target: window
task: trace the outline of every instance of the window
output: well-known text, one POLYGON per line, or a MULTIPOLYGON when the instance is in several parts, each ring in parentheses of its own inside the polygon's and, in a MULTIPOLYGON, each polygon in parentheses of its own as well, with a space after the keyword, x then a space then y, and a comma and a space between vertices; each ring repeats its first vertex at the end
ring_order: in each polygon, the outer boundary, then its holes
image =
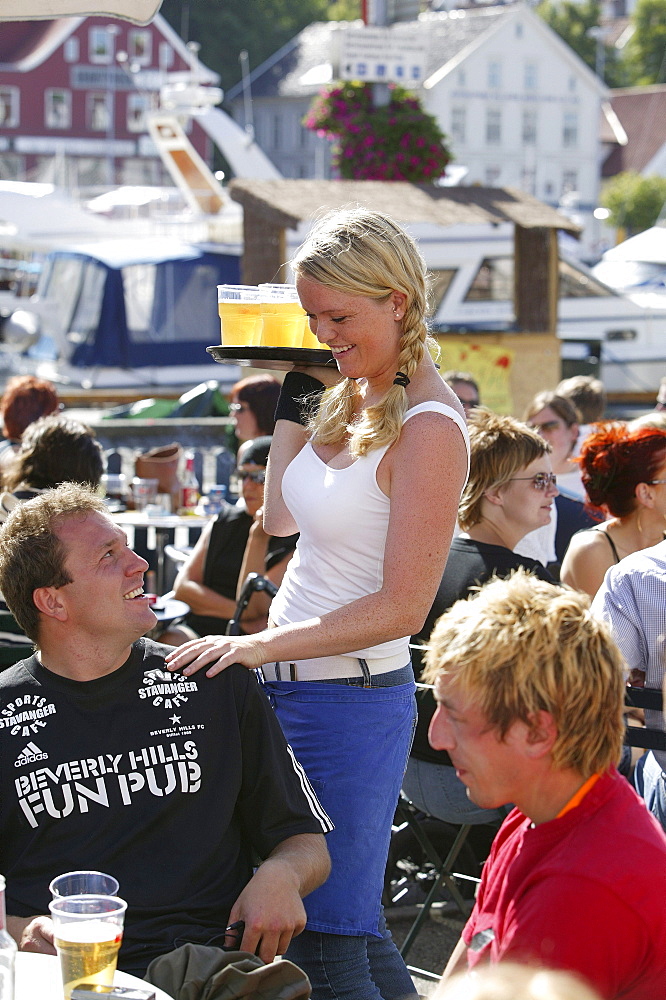
POLYGON ((552 181, 546 181, 544 185, 544 197, 552 197, 554 193, 555 187, 552 181))
POLYGON ((174 52, 171 46, 165 42, 161 42, 159 46, 159 66, 162 71, 166 71, 173 65, 174 57, 174 52))
POLYGON ((72 36, 65 41, 64 48, 64 58, 67 63, 75 63, 79 62, 80 54, 80 46, 78 37, 72 36))
POLYGON ((530 109, 525 109, 522 113, 522 141, 524 145, 535 145, 537 140, 537 114, 536 110, 530 109))
POLYGON ((7 128, 14 128, 18 126, 19 122, 19 91, 18 87, 6 86, 0 88, 0 127, 7 128))
POLYGON ((430 315, 436 315, 437 311, 449 288, 453 279, 457 272, 457 268, 443 268, 432 271, 431 299, 433 306, 430 315))
POLYGON ((451 114, 451 139, 458 143, 464 144, 466 140, 466 109, 463 107, 453 107, 451 114))
POLYGON ((107 28, 99 27, 92 27, 89 32, 89 60, 93 63, 111 63, 113 56, 113 37, 111 32, 107 28))
POLYGON ((457 76, 457 80, 458 86, 463 87, 466 85, 466 73, 464 68, 459 68, 457 76))
POLYGON ((131 132, 143 132, 147 131, 146 120, 146 111, 149 110, 150 102, 148 95, 141 93, 129 93, 127 97, 127 129, 131 132))
POLYGON ((500 89, 501 83, 501 63, 497 60, 492 60, 488 63, 487 82, 488 89, 495 90, 500 89))
POLYGON ((502 301, 511 300, 513 293, 513 260, 509 257, 499 257, 495 258, 484 258, 465 296, 465 301, 502 301))
POLYGON ((501 141, 501 110, 496 108, 488 108, 486 111, 486 144, 499 144, 501 141))
POLYGON ((524 89, 527 91, 533 91, 537 89, 538 71, 537 64, 533 62, 529 62, 525 64, 524 79, 524 89))
POLYGON ((2 153, 0 156, 0 176, 5 180, 22 180, 25 175, 25 161, 23 156, 12 153, 2 153))
POLYGON ((559 296, 563 298, 596 297, 608 297, 613 294, 593 277, 564 260, 559 261, 559 296))
POLYGON ((501 175, 501 171, 500 167, 492 165, 485 168, 485 185, 491 187, 497 185, 501 175))
POLYGON ((521 22, 518 22, 515 26, 515 37, 519 39, 523 37, 523 26, 521 22))
POLYGON ((111 122, 108 95, 100 93, 91 93, 87 95, 87 124, 90 129, 94 131, 107 131, 110 127, 111 122))
POLYGON ((570 76, 568 79, 568 88, 569 92, 575 92, 577 88, 577 81, 575 76, 570 76))
POLYGON ((152 37, 150 31, 144 30, 131 30, 128 34, 128 54, 130 62, 136 62, 143 66, 150 64, 152 56, 152 37))
POLYGON ((536 190, 536 169, 533 167, 523 167, 521 171, 521 189, 527 193, 531 194, 535 194, 536 190))
POLYGON ((576 191, 578 186, 578 175, 576 170, 564 170, 562 177, 562 194, 565 194, 576 191))
POLYGON ((565 112, 563 120, 563 145, 569 148, 577 146, 578 142, 578 116, 576 112, 565 112))
POLYGON ((282 121, 279 113, 274 113, 272 117, 272 149, 279 150, 282 146, 282 121))
POLYGON ((69 90, 57 89, 47 89, 45 92, 45 123, 46 127, 56 129, 66 129, 71 127, 71 93, 69 90))

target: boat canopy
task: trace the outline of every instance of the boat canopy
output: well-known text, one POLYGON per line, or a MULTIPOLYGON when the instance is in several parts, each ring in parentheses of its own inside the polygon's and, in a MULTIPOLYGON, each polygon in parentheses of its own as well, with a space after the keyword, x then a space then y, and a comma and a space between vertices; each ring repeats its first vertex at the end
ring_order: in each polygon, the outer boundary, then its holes
POLYGON ((201 364, 207 361, 206 347, 219 343, 220 335, 216 286, 222 283, 239 283, 240 259, 237 253, 226 252, 163 240, 111 241, 54 251, 48 256, 37 293, 43 335, 52 341, 57 356, 75 367, 107 366, 129 368, 201 364))

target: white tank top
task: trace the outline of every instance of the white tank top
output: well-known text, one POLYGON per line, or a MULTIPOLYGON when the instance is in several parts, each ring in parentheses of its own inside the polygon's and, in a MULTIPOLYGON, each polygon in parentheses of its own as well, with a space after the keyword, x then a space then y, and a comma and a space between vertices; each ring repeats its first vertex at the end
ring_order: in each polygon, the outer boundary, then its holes
MULTIPOLYGON (((308 442, 285 470, 282 483, 283 498, 301 533, 294 555, 289 563, 279 591, 272 603, 270 617, 277 625, 299 622, 323 615, 379 590, 383 581, 383 563, 391 500, 379 488, 376 477, 377 469, 389 446, 374 449, 343 469, 332 468, 319 458, 308 442)), ((469 438, 464 420, 453 408, 435 401, 427 401, 406 411, 402 423, 421 412, 438 412, 450 418, 458 425, 466 444, 469 464, 469 438)), ((407 664, 409 636, 388 641, 366 649, 349 651, 350 655, 371 659, 392 656, 404 650, 407 664)))

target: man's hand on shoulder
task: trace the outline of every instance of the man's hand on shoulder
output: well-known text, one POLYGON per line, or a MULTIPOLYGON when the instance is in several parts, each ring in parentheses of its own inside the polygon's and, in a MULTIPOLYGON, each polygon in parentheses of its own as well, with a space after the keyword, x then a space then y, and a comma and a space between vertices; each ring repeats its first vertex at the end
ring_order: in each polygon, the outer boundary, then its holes
POLYGON ((43 915, 33 918, 24 918, 12 916, 7 916, 7 927, 9 932, 16 941, 21 951, 32 952, 55 955, 53 925, 50 917, 43 915))
POLYGON ((233 906, 229 918, 230 924, 243 920, 245 928, 240 946, 241 950, 257 953, 266 964, 272 962, 276 956, 284 954, 292 938, 304 929, 307 916, 301 899, 329 877, 330 860, 323 836, 318 834, 302 834, 287 839, 277 847, 258 869, 233 906))

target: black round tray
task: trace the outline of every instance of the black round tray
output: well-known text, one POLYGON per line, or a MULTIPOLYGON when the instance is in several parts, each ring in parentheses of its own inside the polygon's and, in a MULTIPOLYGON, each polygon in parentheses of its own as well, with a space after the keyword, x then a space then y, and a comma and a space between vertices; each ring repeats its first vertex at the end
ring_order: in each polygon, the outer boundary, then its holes
POLYGON ((317 349, 264 346, 260 347, 238 346, 212 346, 205 348, 216 362, 224 364, 244 365, 260 368, 289 371, 295 364, 299 366, 323 366, 336 367, 335 361, 330 350, 324 349, 317 349))

